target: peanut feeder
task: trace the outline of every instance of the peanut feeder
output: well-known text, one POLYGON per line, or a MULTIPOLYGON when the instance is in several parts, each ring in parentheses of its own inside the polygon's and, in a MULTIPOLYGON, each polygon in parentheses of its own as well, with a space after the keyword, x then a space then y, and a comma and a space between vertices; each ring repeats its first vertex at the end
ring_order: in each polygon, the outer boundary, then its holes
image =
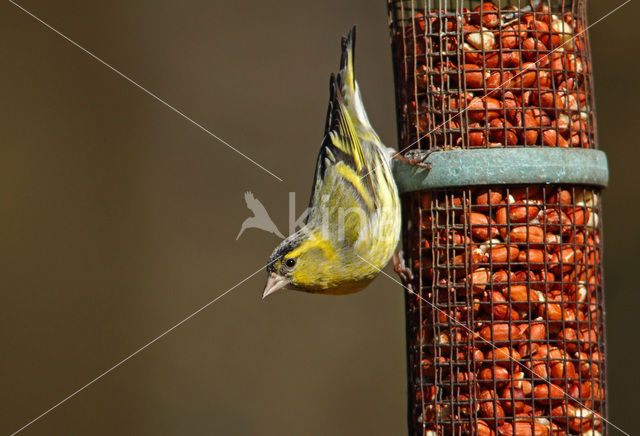
POLYGON ((388 0, 395 73, 399 144, 402 151, 433 152, 426 160, 432 168, 398 167, 395 175, 403 195, 405 260, 414 274, 406 284, 412 292, 406 293, 409 426, 411 435, 603 435, 607 432, 604 300, 602 282, 601 190, 608 182, 606 157, 597 149, 592 82, 585 1, 448 1, 388 0))

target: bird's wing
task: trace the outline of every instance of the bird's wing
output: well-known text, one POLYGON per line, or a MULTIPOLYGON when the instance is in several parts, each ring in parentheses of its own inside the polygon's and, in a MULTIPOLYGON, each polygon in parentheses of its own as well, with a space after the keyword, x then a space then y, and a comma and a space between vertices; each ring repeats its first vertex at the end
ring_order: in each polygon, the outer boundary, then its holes
POLYGON ((339 176, 351 185, 360 195, 366 204, 373 209, 377 208, 375 197, 375 191, 370 167, 371 163, 366 160, 362 144, 356 133, 349 113, 345 105, 333 74, 330 81, 330 98, 325 129, 325 136, 319 153, 310 203, 310 207, 313 211, 313 206, 322 204, 322 196, 327 194, 322 188, 328 172, 340 172, 339 176))

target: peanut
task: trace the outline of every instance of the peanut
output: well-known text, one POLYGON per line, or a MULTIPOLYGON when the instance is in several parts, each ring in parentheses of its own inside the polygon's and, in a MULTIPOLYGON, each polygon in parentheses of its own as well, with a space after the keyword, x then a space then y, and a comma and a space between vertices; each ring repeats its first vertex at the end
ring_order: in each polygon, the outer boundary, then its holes
POLYGON ((479 333, 480 337, 486 341, 496 343, 501 343, 512 341, 516 341, 521 339, 521 332, 515 325, 506 323, 496 323, 492 325, 484 327, 479 333))
POLYGON ((492 120, 501 116, 502 112, 502 103, 494 98, 489 97, 481 98, 475 96, 467 106, 469 117, 477 121, 481 121, 485 119, 492 120))
POLYGON ((509 234, 509 240, 514 243, 523 244, 539 244, 544 242, 544 233, 541 227, 537 226, 518 226, 513 228, 509 234))
POLYGON ((565 397, 565 392, 559 387, 552 383, 544 383, 539 384, 534 387, 533 392, 535 400, 544 403, 551 403, 558 402, 562 401, 565 397))
POLYGON ((496 226, 494 221, 489 219, 486 215, 478 213, 474 212, 470 213, 467 221, 469 226, 471 227, 471 234, 476 238, 482 241, 486 241, 494 237, 498 236, 499 232, 496 226))
POLYGON ((494 391, 488 389, 481 392, 479 397, 480 405, 480 411, 482 415, 493 420, 496 420, 500 423, 504 421, 500 418, 504 418, 505 413, 501 405, 495 399, 496 396, 494 391))
POLYGON ((532 423, 531 421, 516 421, 512 423, 504 423, 498 427, 498 434, 501 436, 545 436, 550 434, 549 428, 536 422, 532 423))
POLYGON ((488 353, 486 359, 493 361, 498 365, 506 367, 510 367, 512 360, 520 360, 521 358, 520 354, 515 350, 509 347, 501 347, 493 350, 488 353))

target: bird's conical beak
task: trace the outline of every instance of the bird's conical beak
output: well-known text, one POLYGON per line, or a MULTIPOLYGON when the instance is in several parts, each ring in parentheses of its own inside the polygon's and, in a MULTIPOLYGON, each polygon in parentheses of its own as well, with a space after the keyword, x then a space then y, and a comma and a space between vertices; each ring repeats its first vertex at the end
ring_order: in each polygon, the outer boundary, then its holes
POLYGON ((270 273, 266 284, 264 290, 263 295, 263 299, 272 294, 284 288, 289 284, 289 280, 285 277, 275 274, 277 273, 270 273))

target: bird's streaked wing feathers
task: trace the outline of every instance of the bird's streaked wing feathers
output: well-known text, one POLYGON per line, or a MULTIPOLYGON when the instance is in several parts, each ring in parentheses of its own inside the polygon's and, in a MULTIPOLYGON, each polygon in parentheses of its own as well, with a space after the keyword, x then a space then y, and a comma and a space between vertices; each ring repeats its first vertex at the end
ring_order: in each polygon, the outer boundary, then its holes
POLYGON ((332 75, 330 82, 330 97, 325 128, 325 136, 319 153, 310 205, 321 203, 315 200, 315 196, 321 191, 321 186, 328 167, 339 162, 344 163, 358 178, 362 178, 362 182, 369 191, 374 191, 369 167, 364 155, 362 145, 355 130, 348 110, 345 105, 334 75, 332 75))

